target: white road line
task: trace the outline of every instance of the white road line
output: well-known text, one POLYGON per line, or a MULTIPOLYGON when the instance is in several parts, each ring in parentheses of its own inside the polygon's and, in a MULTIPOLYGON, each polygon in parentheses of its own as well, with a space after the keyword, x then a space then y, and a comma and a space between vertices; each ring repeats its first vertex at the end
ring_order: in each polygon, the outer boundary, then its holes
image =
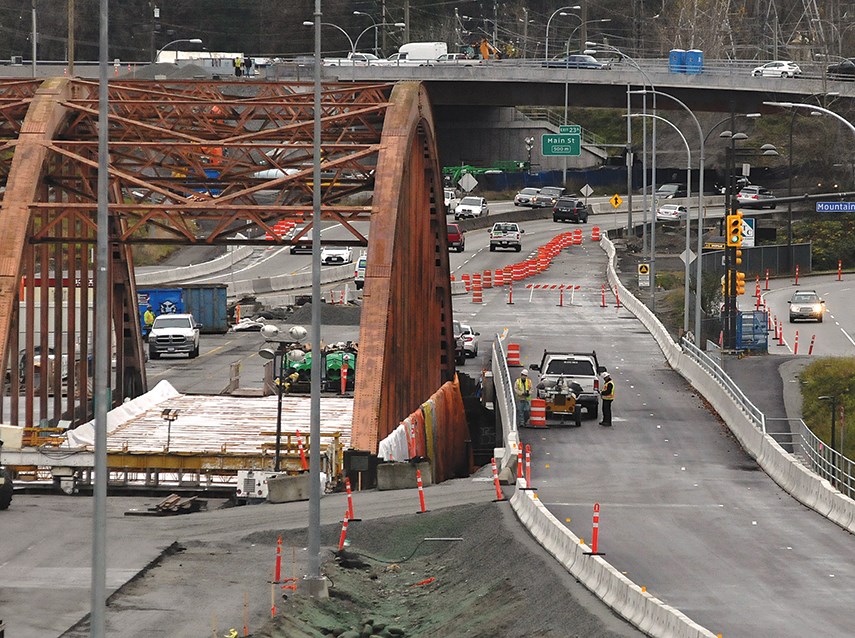
POLYGON ((840 329, 843 334, 850 342, 854 347, 855 345, 855 340, 847 333, 845 329, 841 328, 840 329))

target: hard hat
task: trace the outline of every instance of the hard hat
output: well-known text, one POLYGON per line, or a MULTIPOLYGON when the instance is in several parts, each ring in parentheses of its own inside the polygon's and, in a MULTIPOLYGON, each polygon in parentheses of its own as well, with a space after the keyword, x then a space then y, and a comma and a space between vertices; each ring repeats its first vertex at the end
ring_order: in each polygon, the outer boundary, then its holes
POLYGON ((604 372, 603 378, 609 380, 607 379, 611 379, 611 375, 607 372, 605 374, 604 372))
POLYGON ((523 376, 527 376, 528 374, 528 373, 526 369, 524 369, 521 371, 521 375, 523 376))

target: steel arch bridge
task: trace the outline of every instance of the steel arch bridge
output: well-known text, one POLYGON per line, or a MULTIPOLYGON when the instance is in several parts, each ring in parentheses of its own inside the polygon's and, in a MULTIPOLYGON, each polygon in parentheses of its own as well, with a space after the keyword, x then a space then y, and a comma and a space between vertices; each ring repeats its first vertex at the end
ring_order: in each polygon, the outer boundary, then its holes
MULTIPOLYGON (((70 421, 72 427, 92 417, 93 325, 100 312, 109 312, 112 355, 116 362, 110 377, 112 407, 147 390, 133 263, 133 244, 149 243, 182 245, 247 244, 293 243, 308 238, 311 228, 313 156, 313 85, 305 82, 111 81, 109 88, 109 290, 94 287, 98 164, 98 83, 74 78, 0 82, 0 178, 5 184, 0 219, 0 355, 8 372, 0 408, 1 422, 30 426, 70 421), (273 227, 281 220, 294 220, 301 230, 292 238, 277 237, 273 227), (43 367, 41 353, 51 353, 54 364, 43 367)), ((430 104, 420 83, 324 83, 321 96, 322 146, 322 220, 338 222, 353 235, 344 243, 369 246, 354 413, 354 447, 376 451, 377 441, 455 374, 449 275, 441 181, 430 104), (371 219, 370 241, 353 223, 371 219)))

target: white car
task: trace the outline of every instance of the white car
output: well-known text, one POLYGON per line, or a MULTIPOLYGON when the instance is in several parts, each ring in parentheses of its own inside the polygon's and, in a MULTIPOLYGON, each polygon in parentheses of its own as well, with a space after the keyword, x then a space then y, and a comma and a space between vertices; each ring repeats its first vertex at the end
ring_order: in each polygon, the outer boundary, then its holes
POLYGON ((688 215, 688 211, 686 206, 675 204, 663 204, 657 209, 656 219, 662 221, 680 221, 686 219, 688 215))
POLYGON ((539 188, 527 187, 517 193, 514 198, 514 206, 533 206, 532 199, 539 194, 540 190, 539 188))
POLYGON ((447 65, 449 64, 461 66, 474 66, 483 64, 483 59, 471 58, 462 53, 447 53, 439 56, 436 60, 432 60, 427 63, 431 66, 436 65, 447 65))
POLYGON ((321 263, 325 265, 338 265, 351 263, 353 258, 351 247, 329 246, 322 247, 321 258, 321 263))
POLYGON ((793 78, 802 74, 800 67, 796 64, 790 61, 772 61, 753 69, 752 76, 757 77, 768 77, 793 78))
POLYGON ((463 348, 466 357, 471 358, 476 357, 478 353, 478 342, 476 338, 480 333, 472 330, 471 326, 465 324, 461 324, 461 337, 463 340, 463 348))
POLYGON ((482 197, 470 196, 465 196, 454 209, 455 219, 468 218, 474 218, 489 215, 489 210, 486 200, 482 197))

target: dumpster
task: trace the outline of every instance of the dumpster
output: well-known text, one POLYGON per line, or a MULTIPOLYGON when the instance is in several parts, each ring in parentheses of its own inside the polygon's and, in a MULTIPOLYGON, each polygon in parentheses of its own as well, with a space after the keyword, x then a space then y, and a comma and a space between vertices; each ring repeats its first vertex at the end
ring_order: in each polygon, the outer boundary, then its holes
POLYGON ((163 288, 142 288, 137 290, 137 298, 141 325, 144 325, 143 315, 148 305, 151 305, 155 315, 191 313, 198 323, 202 324, 201 332, 207 334, 228 332, 229 326, 227 312, 227 286, 223 284, 190 284, 181 287, 163 288))
POLYGON ((703 72, 704 58, 703 51, 694 49, 686 52, 685 61, 685 72, 688 74, 699 74, 703 72))
POLYGON ((672 49, 669 54, 669 71, 675 73, 686 73, 686 51, 682 49, 672 49))

